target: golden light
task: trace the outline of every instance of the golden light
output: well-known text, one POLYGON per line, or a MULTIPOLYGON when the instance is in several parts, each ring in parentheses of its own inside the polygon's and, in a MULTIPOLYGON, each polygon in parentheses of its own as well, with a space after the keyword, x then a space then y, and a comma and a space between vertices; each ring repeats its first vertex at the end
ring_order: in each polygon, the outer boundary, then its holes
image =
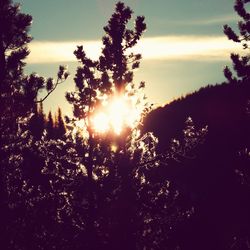
POLYGON ((93 129, 98 133, 104 133, 110 131, 114 132, 114 134, 118 135, 122 133, 122 132, 126 127, 133 128, 136 124, 140 117, 141 112, 132 97, 122 96, 116 96, 111 99, 106 101, 105 102, 92 117, 91 121, 93 129))
POLYGON ((99 132, 102 133, 108 130, 109 126, 109 122, 108 117, 105 113, 98 113, 98 114, 94 116, 92 122, 93 122, 93 126, 94 130, 99 132))
POLYGON ((83 129, 85 128, 85 121, 84 120, 80 120, 75 122, 76 127, 80 127, 78 128, 83 129))
POLYGON ((129 110, 128 103, 125 102, 124 98, 116 98, 110 103, 109 108, 109 116, 110 124, 112 128, 116 134, 120 134, 124 125, 128 125, 126 120, 129 115, 129 110))
POLYGON ((119 147, 115 144, 112 144, 111 147, 111 151, 116 152, 118 148, 119 147))

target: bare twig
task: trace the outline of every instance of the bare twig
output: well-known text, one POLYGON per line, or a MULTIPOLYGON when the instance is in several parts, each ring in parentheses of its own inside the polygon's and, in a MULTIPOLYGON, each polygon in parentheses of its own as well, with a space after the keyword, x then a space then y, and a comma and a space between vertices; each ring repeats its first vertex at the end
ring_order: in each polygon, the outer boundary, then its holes
POLYGON ((61 81, 60 82, 58 77, 56 83, 54 86, 47 94, 47 95, 38 101, 35 101, 35 103, 41 103, 47 99, 50 94, 54 91, 59 84, 63 83, 66 79, 64 79, 61 81))

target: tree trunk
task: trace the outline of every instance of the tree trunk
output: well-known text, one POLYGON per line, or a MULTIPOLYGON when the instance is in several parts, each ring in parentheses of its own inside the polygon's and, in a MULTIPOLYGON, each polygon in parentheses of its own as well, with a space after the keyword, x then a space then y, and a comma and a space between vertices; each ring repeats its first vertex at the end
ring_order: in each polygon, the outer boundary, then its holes
POLYGON ((3 91, 3 87, 4 83, 3 83, 5 79, 6 75, 5 77, 6 71, 6 65, 5 52, 3 42, 1 38, 0 43, 0 98, 3 91))
POLYGON ((132 178, 131 174, 132 168, 130 161, 123 156, 121 160, 118 162, 118 166, 121 177, 121 181, 120 192, 117 202, 116 211, 115 211, 117 218, 116 217, 117 224, 113 231, 113 235, 111 235, 111 249, 113 250, 117 249, 122 250, 136 250, 136 234, 135 236, 136 228, 136 214, 135 216, 136 208, 136 195, 133 189, 133 185, 132 178))
POLYGON ((93 139, 90 134, 89 145, 89 154, 87 166, 88 188, 88 208, 86 225, 87 245, 87 249, 90 250, 97 250, 97 240, 95 231, 94 227, 95 215, 94 193, 93 168, 93 139))

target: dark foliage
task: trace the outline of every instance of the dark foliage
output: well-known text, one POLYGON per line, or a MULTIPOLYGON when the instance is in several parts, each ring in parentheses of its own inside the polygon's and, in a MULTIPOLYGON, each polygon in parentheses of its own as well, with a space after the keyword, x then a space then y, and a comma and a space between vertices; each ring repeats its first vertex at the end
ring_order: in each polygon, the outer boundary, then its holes
POLYGON ((51 110, 48 115, 46 126, 46 128, 48 135, 48 139, 53 139, 55 136, 55 131, 54 127, 55 125, 53 120, 51 110))
POLYGON ((41 103, 39 108, 38 110, 38 106, 34 111, 34 113, 29 122, 29 129, 34 137, 34 139, 38 140, 39 139, 41 138, 45 128, 45 116, 43 112, 43 104, 41 103))
POLYGON ((170 142, 173 136, 178 138, 186 117, 191 116, 199 126, 208 125, 208 132, 205 143, 202 147, 197 148, 196 155, 192 160, 184 160, 179 168, 173 168, 167 173, 169 179, 186 198, 184 202, 190 202, 194 212, 190 219, 179 224, 173 231, 171 240, 175 241, 182 249, 249 249, 250 229, 250 218, 249 214, 250 206, 250 191, 248 182, 250 161, 249 153, 250 141, 250 119, 247 107, 250 99, 249 58, 249 33, 250 15, 246 9, 247 0, 236 0, 234 9, 243 20, 237 24, 240 32, 238 36, 228 25, 224 25, 224 32, 230 40, 242 44, 245 51, 244 55, 232 54, 231 57, 235 74, 227 66, 223 73, 229 82, 219 85, 205 87, 196 92, 153 111, 147 116, 144 126, 145 131, 151 131, 159 138, 158 151, 163 152, 170 142))
POLYGON ((62 139, 66 132, 66 130, 64 122, 62 115, 61 109, 59 107, 58 110, 56 125, 55 129, 56 131, 56 138, 60 139, 58 138, 61 138, 62 139))
POLYGON ((239 85, 225 83, 220 85, 205 87, 196 92, 169 104, 162 108, 158 108, 150 113, 145 121, 145 130, 153 132, 159 138, 158 151, 163 151, 168 147, 172 137, 181 138, 180 132, 183 128, 183 123, 188 116, 191 116, 196 122, 198 126, 208 125, 208 133, 204 144, 197 149, 197 153, 194 159, 185 161, 181 163, 181 167, 171 170, 168 174, 171 181, 177 185, 178 189, 183 191, 188 200, 193 204, 195 211, 194 215, 190 221, 182 225, 176 232, 176 240, 182 243, 182 249, 229 249, 230 244, 241 239, 248 238, 250 230, 249 226, 250 218, 248 212, 250 208, 249 193, 249 186, 241 186, 241 178, 248 178, 249 158, 246 151, 244 158, 240 157, 239 152, 243 149, 250 147, 250 118, 246 111, 247 103, 250 97, 250 83, 242 83, 239 85), (248 172, 244 177, 240 175, 243 169, 248 172), (203 242, 207 242, 205 247, 203 242))
POLYGON ((133 83, 133 70, 139 67, 139 61, 142 57, 138 54, 134 54, 128 51, 137 43, 146 27, 144 21, 144 17, 137 17, 135 21, 134 29, 128 29, 127 25, 132 16, 132 10, 119 1, 116 5, 115 11, 108 23, 104 28, 105 34, 102 40, 103 46, 101 55, 97 61, 87 58, 82 46, 78 46, 74 53, 81 66, 78 67, 75 77, 76 91, 72 93, 67 93, 66 98, 73 105, 75 120, 82 120, 84 123, 84 130, 77 135, 76 146, 79 158, 82 165, 86 170, 88 182, 87 199, 87 215, 85 218, 86 227, 82 235, 83 241, 87 249, 100 249, 104 248, 115 249, 136 249, 135 213, 136 193, 134 190, 133 172, 135 167, 131 163, 130 157, 126 143, 128 136, 131 131, 129 128, 119 138, 111 134, 108 136, 101 136, 93 130, 91 122, 91 116, 93 116, 101 103, 103 97, 107 96, 111 99, 112 96, 129 94, 133 95, 135 91, 135 86, 133 83), (112 151, 112 143, 117 143, 118 150, 115 152, 112 151), (130 87, 132 91, 129 92, 125 87, 130 87))
MULTIPOLYGON (((32 19, 30 15, 24 14, 20 12, 20 5, 9 0, 1 0, 0 5, 0 111, 0 213, 0 246, 4 249, 35 249, 31 246, 36 243, 28 240, 34 226, 35 214, 36 209, 34 209, 34 215, 30 214, 32 204, 31 200, 35 198, 34 194, 39 192, 39 183, 35 182, 44 178, 41 177, 42 161, 40 155, 35 149, 35 141, 40 138, 43 130, 44 122, 44 118, 41 110, 37 111, 38 95, 39 90, 45 90, 46 84, 52 79, 46 79, 35 74, 28 76, 24 74, 24 70, 25 64, 24 60, 29 55, 28 45, 31 39, 28 33, 32 19), (33 132, 34 137, 31 136, 28 130, 33 132), (32 188, 34 183, 37 188, 32 188)), ((47 91, 44 100, 55 88, 55 87, 66 79, 68 75, 64 67, 60 67, 57 80, 52 89, 47 91)))
MULTIPOLYGON (((87 183, 85 210, 81 215, 84 226, 82 230, 80 244, 88 249, 165 249, 168 244, 168 249, 175 249, 179 243, 169 240, 171 233, 180 221, 184 221, 192 215, 192 208, 189 203, 184 203, 185 197, 181 195, 176 186, 171 183, 166 173, 170 167, 175 168, 179 161, 183 161, 204 138, 206 129, 195 130, 192 120, 188 119, 185 126, 183 143, 175 140, 167 152, 156 154, 157 139, 150 133, 140 134, 137 126, 133 129, 127 126, 118 137, 111 130, 104 134, 100 134, 91 127, 91 118, 101 105, 102 97, 122 97, 126 95, 135 97, 145 84, 141 82, 136 89, 133 79, 133 70, 139 66, 140 55, 125 52, 136 44, 146 27, 143 17, 136 17, 134 31, 126 27, 132 15, 132 10, 120 2, 116 4, 115 11, 104 30, 102 54, 96 62, 87 58, 82 46, 78 47, 74 53, 80 63, 75 76, 76 91, 66 95, 67 100, 73 105, 74 118, 71 123, 82 121, 83 125, 73 137, 73 142, 80 163, 85 172, 82 177, 87 183), (112 145, 115 145, 116 149, 112 151, 112 145)), ((144 116, 150 108, 145 106, 144 116)))
POLYGON ((224 32, 227 37, 231 40, 237 43, 241 43, 243 47, 246 51, 245 55, 241 56, 237 54, 233 53, 231 55, 231 59, 233 64, 233 68, 236 74, 235 76, 229 68, 230 67, 225 67, 224 72, 225 77, 227 78, 229 82, 233 83, 250 82, 249 74, 250 76, 250 64, 249 62, 250 58, 249 54, 250 28, 250 13, 247 12, 246 5, 249 1, 247 0, 236 0, 235 3, 234 8, 237 13, 241 19, 238 23, 239 35, 228 25, 224 25, 224 32))
POLYGON ((43 111, 43 107, 42 103, 40 103, 40 107, 39 109, 35 109, 34 113, 29 122, 28 130, 30 131, 35 140, 40 140, 45 133, 46 133, 46 138, 49 139, 63 139, 66 133, 66 129, 64 121, 62 115, 61 109, 59 107, 57 114, 54 119, 53 119, 51 111, 49 113, 47 119, 43 111))

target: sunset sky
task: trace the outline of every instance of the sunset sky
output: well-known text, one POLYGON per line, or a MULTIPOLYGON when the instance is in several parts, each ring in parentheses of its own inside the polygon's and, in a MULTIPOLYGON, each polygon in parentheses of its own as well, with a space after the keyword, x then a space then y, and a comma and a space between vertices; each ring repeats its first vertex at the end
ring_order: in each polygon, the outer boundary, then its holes
MULTIPOLYGON (((161 105, 208 84, 220 83, 224 80, 223 67, 231 64, 229 59, 230 53, 237 50, 234 43, 228 40, 223 33, 223 24, 229 24, 234 27, 237 22, 237 16, 233 9, 234 0, 131 0, 123 1, 134 10, 135 15, 144 15, 146 19, 147 30, 136 48, 142 55, 141 67, 135 74, 135 82, 146 81, 146 87, 145 92, 149 101, 157 105, 161 105)), ((76 45, 83 45, 89 57, 97 59, 101 46, 101 38, 104 34, 103 28, 113 12, 116 1, 112 0, 45 0, 41 1, 27 0, 20 0, 22 11, 33 15, 33 22, 30 34, 35 38, 30 45, 31 53, 28 60, 27 73, 35 72, 44 76, 56 76, 58 65, 68 65, 71 77, 52 94, 44 104, 45 111, 51 110, 54 112, 60 105, 65 113, 71 114, 71 107, 67 105, 64 97, 66 91, 75 89, 73 80, 77 64, 73 55, 76 45)))

